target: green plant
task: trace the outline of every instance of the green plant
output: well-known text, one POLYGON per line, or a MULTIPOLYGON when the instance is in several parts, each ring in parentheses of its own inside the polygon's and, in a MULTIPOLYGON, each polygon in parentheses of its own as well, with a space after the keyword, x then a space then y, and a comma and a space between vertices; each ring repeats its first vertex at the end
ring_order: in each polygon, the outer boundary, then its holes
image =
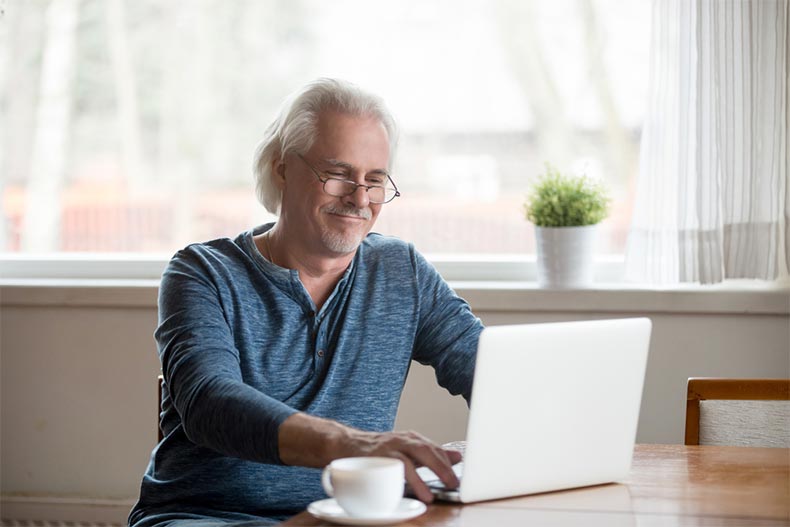
POLYGON ((585 175, 579 176, 564 175, 547 163, 545 172, 531 188, 524 205, 525 218, 539 227, 565 227, 597 224, 607 216, 610 202, 606 189, 602 184, 592 180, 585 175))

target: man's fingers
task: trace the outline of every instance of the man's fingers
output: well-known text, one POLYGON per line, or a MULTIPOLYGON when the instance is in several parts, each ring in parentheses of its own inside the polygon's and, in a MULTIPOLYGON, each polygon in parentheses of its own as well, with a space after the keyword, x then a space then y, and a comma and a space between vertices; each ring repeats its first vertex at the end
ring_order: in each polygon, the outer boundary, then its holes
POLYGON ((429 442, 414 446, 407 452, 414 461, 418 464, 430 468, 448 488, 457 488, 459 484, 458 479, 453 470, 450 455, 443 449, 429 442))
POLYGON ((451 449, 443 449, 446 454, 451 465, 454 465, 462 461, 463 457, 462 453, 459 451, 451 449))
POLYGON ((402 459, 404 463, 406 481, 411 488, 415 496, 421 501, 425 503, 431 503, 433 500, 433 495, 430 490, 417 473, 414 464, 411 460, 404 456, 402 459))
POLYGON ((416 472, 416 467, 423 466, 431 469, 447 488, 457 488, 459 484, 458 479, 451 466, 460 461, 462 457, 461 453, 457 451, 443 448, 416 432, 401 432, 375 433, 359 432, 360 439, 356 447, 357 455, 380 455, 399 458, 405 463, 405 478, 417 498, 426 503, 432 502, 433 496, 430 490, 416 472))

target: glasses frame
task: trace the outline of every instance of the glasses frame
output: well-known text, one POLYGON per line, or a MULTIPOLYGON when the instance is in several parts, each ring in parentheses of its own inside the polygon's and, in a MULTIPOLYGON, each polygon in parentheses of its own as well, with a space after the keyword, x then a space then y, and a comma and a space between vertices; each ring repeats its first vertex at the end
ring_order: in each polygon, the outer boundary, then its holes
POLYGON ((335 197, 344 197, 354 194, 360 186, 368 193, 368 197, 371 203, 378 204, 385 204, 390 202, 401 195, 396 185, 388 173, 385 174, 395 193, 392 197, 385 201, 379 202, 373 201, 370 197, 369 191, 374 188, 388 188, 385 186, 360 184, 350 180, 331 176, 313 166, 302 154, 296 154, 311 170, 320 182, 322 182, 322 190, 328 195, 335 197), (354 190, 345 195, 339 196, 327 192, 326 187, 326 183, 331 180, 337 180, 349 185, 354 185, 354 190))

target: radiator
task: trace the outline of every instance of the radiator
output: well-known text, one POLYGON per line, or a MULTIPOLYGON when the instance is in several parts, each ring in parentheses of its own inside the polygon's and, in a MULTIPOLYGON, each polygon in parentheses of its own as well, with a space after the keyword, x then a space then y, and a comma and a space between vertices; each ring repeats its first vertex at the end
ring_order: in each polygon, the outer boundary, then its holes
POLYGON ((0 501, 0 527, 121 527, 126 525, 126 519, 130 510, 134 503, 133 499, 119 500, 80 498, 49 496, 1 496, 0 501))
POLYGON ((121 527, 121 524, 111 523, 100 523, 78 522, 63 521, 41 520, 18 520, 2 519, 0 522, 0 527, 121 527))

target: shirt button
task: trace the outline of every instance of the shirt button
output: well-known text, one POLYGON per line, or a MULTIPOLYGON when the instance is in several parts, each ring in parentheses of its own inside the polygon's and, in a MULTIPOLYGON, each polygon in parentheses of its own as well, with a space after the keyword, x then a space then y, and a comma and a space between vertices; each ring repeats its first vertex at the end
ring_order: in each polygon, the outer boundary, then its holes
POLYGON ((324 350, 318 350, 317 354, 319 357, 323 357, 324 355, 324 350))

